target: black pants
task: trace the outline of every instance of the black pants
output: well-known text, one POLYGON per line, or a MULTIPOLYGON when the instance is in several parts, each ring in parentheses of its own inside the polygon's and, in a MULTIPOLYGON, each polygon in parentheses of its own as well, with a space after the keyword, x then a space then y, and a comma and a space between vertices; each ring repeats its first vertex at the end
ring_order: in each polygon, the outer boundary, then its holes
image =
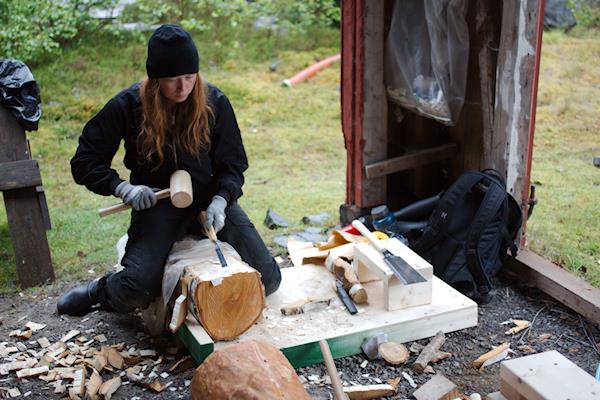
MULTIPOLYGON (((125 267, 122 271, 106 275, 99 281, 98 298, 103 310, 125 313, 138 308, 146 308, 153 300, 161 294, 162 280, 165 262, 174 242, 183 238, 187 233, 200 234, 200 228, 197 218, 200 208, 194 205, 184 209, 175 208, 169 201, 159 201, 156 206, 139 212, 132 211, 131 225, 127 233, 129 237, 121 264, 125 267)), ((235 201, 226 208, 225 226, 217 235, 220 240, 231 244, 245 262, 259 271, 267 295, 276 291, 281 281, 281 274, 278 265, 269 252, 254 226, 242 208, 235 201)))

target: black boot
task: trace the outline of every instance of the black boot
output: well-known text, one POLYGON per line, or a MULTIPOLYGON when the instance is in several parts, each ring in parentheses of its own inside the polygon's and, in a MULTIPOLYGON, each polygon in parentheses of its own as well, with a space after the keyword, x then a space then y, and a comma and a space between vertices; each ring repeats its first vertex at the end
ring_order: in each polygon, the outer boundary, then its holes
POLYGON ((69 290, 68 292, 61 296, 57 303, 57 308, 58 314, 65 314, 73 316, 82 316, 88 313, 93 305, 98 304, 98 298, 97 294, 98 290, 98 280, 93 281, 77 286, 69 290))

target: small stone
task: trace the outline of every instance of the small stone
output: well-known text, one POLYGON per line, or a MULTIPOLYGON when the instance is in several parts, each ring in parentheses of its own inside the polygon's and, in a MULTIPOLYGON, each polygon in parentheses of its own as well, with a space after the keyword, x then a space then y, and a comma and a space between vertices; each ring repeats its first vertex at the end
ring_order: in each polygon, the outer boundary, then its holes
POLYGON ((273 239, 273 241, 274 243, 282 247, 287 248, 288 238, 288 236, 278 236, 273 239))
POLYGON ((302 222, 307 225, 322 225, 326 223, 330 218, 330 214, 326 212, 311 215, 307 215, 302 218, 302 222))
POLYGON ((266 217, 264 221, 265 226, 266 226, 270 229, 282 228, 286 228, 289 226, 289 222, 283 218, 283 217, 276 213, 273 209, 269 208, 267 211, 266 217))

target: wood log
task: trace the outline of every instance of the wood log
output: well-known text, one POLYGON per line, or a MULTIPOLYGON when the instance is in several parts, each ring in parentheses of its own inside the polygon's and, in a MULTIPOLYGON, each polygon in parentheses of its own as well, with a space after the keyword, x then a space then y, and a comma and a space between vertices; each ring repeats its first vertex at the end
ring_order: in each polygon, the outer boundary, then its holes
POLYGON ((434 337, 421 352, 412 367, 417 371, 422 372, 428 364, 433 358, 437 356, 439 350, 445 341, 445 336, 443 332, 439 331, 434 337))
POLYGON ((366 291, 358 279, 358 278, 351 265, 341 257, 332 258, 328 256, 325 263, 326 267, 343 283, 345 289, 349 294, 353 301, 358 304, 365 304, 368 300, 368 296, 366 291))
POLYGON ((404 364, 409 359, 410 355, 409 351, 403 344, 396 342, 386 342, 379 345, 378 351, 382 358, 387 362, 394 365, 404 364))
POLYGON ((281 351, 270 344, 262 341, 248 341, 230 345, 213 352, 206 359, 195 371, 190 388, 191 400, 222 400, 234 398, 240 400, 260 399, 265 400, 285 399, 296 400, 307 400, 311 398, 300 382, 295 371, 281 351))
POLYGON ((228 267, 222 268, 212 245, 211 259, 206 259, 185 267, 185 274, 182 278, 182 282, 188 281, 188 300, 193 314, 213 340, 224 340, 236 338, 247 330, 260 318, 265 307, 265 294, 259 272, 242 262, 231 257, 227 258, 228 267))

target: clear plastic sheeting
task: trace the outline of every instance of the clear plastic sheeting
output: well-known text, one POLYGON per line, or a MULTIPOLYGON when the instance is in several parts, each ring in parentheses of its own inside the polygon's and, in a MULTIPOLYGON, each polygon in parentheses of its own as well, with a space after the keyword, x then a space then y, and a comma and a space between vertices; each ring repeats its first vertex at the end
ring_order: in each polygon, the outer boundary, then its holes
POLYGON ((385 82, 389 99, 403 107, 448 125, 454 125, 458 119, 465 97, 469 52, 469 33, 465 18, 468 4, 467 0, 396 0, 394 7, 390 30, 386 41, 385 62, 385 82))
POLYGON ((0 104, 5 105, 12 113, 23 128, 28 131, 38 130, 38 123, 41 116, 41 101, 39 88, 29 68, 22 61, 11 59, 0 59, 0 104))

